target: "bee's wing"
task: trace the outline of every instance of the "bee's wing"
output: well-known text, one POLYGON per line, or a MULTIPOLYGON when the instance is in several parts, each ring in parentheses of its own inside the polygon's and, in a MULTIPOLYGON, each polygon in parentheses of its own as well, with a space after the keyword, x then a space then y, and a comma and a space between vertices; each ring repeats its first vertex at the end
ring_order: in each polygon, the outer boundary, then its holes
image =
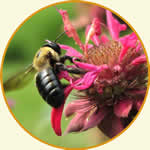
POLYGON ((9 79, 4 82, 3 86, 5 91, 8 91, 15 90, 25 87, 32 79, 33 81, 34 76, 36 72, 36 71, 33 67, 33 65, 30 65, 30 66, 24 69, 23 71, 19 72, 13 76, 9 78, 9 79))

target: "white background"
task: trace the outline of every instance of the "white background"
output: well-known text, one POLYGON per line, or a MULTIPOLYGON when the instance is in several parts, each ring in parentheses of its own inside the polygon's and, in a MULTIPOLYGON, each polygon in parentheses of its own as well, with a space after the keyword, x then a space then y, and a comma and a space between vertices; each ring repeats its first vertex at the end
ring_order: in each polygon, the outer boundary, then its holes
MULTIPOLYGON (((17 27, 30 15, 39 9, 52 3, 58 1, 54 0, 44 0, 46 1, 38 0, 6 0, 0 2, 0 60, 1 60, 5 48, 11 36, 17 27)), ((150 20, 149 16, 150 12, 150 1, 148 0, 105 0, 91 0, 92 2, 96 2, 110 8, 118 13, 130 23, 134 28, 140 36, 148 53, 150 58, 150 20)), ((5 150, 15 149, 16 150, 43 150, 56 149, 38 141, 32 137, 21 128, 14 119, 8 110, 2 95, 2 93, 0 90, 0 149, 5 150)), ((106 150, 114 150, 112 149, 119 150, 135 149, 137 150, 146 149, 146 150, 150 148, 150 142, 149 138, 150 134, 150 105, 149 100, 150 92, 147 99, 142 111, 136 120, 130 128, 123 134, 114 140, 100 147, 94 148, 94 150, 99 150, 97 149, 106 150)))

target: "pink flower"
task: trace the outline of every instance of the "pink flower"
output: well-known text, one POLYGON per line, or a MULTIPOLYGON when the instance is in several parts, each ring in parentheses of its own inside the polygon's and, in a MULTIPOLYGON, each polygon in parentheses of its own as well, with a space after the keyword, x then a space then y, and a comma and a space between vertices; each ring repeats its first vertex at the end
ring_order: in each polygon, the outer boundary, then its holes
MULTIPOLYGON (((81 41, 75 29, 69 20, 68 16, 67 11, 62 10, 58 10, 61 15, 63 19, 64 24, 64 28, 68 37, 72 37, 79 46, 83 52, 82 54, 77 51, 71 47, 66 45, 60 45, 61 49, 67 50, 65 55, 74 56, 74 64, 78 67, 86 71, 85 75, 78 76, 75 78, 68 75, 67 79, 70 83, 69 87, 65 88, 66 97, 73 89, 76 90, 78 99, 68 104, 64 112, 66 117, 73 115, 74 116, 67 128, 65 133, 76 132, 81 132, 97 126, 101 130, 108 136, 112 137, 116 135, 124 129, 132 120, 140 108, 146 93, 147 71, 148 73, 146 56, 144 54, 143 49, 139 40, 134 32, 126 36, 120 37, 120 31, 126 30, 127 26, 124 24, 120 24, 118 20, 115 19, 113 15, 110 11, 106 10, 107 24, 111 39, 106 35, 101 33, 101 23, 98 18, 93 18, 91 25, 87 26, 85 35, 86 35, 85 41, 84 45, 81 41), (93 45, 89 44, 89 40, 93 40, 93 45), (81 61, 76 61, 78 57, 81 61)), ((61 135, 60 121, 64 105, 62 107, 52 111, 52 125, 57 135, 61 135)))
POLYGON ((95 5, 84 3, 77 3, 75 9, 76 7, 75 11, 77 15, 75 16, 77 17, 72 20, 71 21, 71 22, 73 25, 75 29, 83 28, 84 27, 91 23, 92 19, 96 17, 97 18, 102 22, 104 22, 105 14, 105 10, 102 8, 95 5))

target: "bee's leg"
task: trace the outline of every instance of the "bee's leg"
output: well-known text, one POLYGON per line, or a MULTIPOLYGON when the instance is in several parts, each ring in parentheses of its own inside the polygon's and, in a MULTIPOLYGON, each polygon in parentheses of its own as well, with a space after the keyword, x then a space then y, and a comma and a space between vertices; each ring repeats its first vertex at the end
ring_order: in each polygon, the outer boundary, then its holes
POLYGON ((60 57, 60 62, 63 63, 67 60, 68 60, 73 63, 73 59, 72 61, 73 57, 65 55, 60 57))
POLYGON ((85 72, 85 71, 81 69, 76 67, 74 68, 68 68, 62 63, 56 63, 56 66, 57 70, 62 71, 66 71, 70 73, 77 74, 84 74, 85 72))
MULTIPOLYGON (((60 57, 60 61, 61 63, 65 63, 66 60, 69 60, 72 64, 73 62, 73 57, 65 55, 60 57)), ((78 58, 76 58, 77 61, 82 61, 78 58)))
POLYGON ((63 84, 65 83, 61 84, 63 89, 64 89, 70 84, 63 84))
POLYGON ((79 74, 84 74, 85 72, 85 71, 79 68, 67 68, 66 66, 65 70, 70 73, 79 74))

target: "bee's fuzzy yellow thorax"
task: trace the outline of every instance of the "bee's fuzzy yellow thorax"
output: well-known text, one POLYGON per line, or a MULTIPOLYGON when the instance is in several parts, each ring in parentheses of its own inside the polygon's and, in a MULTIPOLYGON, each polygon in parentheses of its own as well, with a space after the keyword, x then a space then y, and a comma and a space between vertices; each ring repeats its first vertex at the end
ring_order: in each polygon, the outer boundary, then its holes
POLYGON ((48 47, 41 47, 37 52, 34 58, 33 63, 33 67, 38 71, 40 71, 46 68, 51 67, 51 58, 53 58, 53 60, 59 61, 59 57, 58 53, 53 50, 52 48, 48 47))

